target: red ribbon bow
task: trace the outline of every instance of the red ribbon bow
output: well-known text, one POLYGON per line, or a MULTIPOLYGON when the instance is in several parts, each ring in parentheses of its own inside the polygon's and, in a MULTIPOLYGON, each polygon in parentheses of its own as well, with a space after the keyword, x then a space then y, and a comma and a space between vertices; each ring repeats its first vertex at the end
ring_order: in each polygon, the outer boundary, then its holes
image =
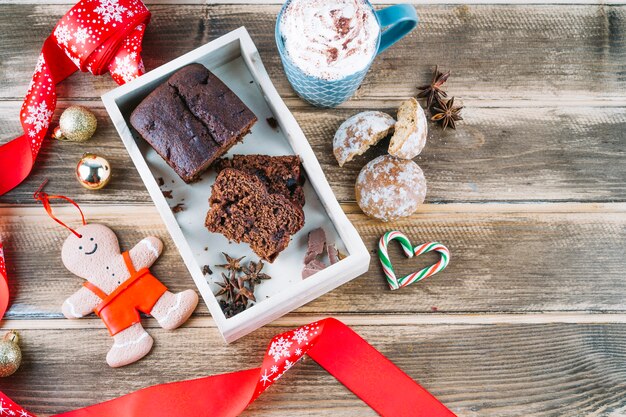
MULTIPOLYGON (((60 19, 51 35, 45 41, 23 104, 20 111, 20 119, 24 134, 0 147, 0 196, 20 184, 30 174, 46 134, 56 106, 56 85, 68 77, 78 69, 100 75, 108 70, 117 84, 123 84, 143 74, 144 69, 141 57, 141 44, 146 25, 150 18, 150 12, 140 0, 82 0, 60 19)), ((8 282, 1 241, 0 242, 0 320, 6 310, 9 298, 8 282)))
POLYGON ((56 85, 79 69, 97 75, 109 71, 114 80, 121 85, 144 73, 141 55, 141 44, 146 25, 150 18, 150 12, 140 0, 82 0, 60 19, 51 35, 45 41, 40 55, 25 99, 20 112, 20 119, 24 134, 0 147, 0 195, 4 194, 20 184, 28 175, 32 169, 53 115, 56 105, 56 85))
MULTIPOLYGON (((328 318, 276 336, 271 340, 261 367, 232 373, 154 386, 99 404, 57 415, 54 417, 107 417, 121 415, 125 417, 169 417, 173 416, 218 417, 237 416, 262 393, 294 365, 304 354, 308 355, 382 416, 399 417, 456 417, 451 411, 347 326, 336 319, 328 318)), ((16 416, 33 417, 0 392, 0 405, 14 412, 16 416)))

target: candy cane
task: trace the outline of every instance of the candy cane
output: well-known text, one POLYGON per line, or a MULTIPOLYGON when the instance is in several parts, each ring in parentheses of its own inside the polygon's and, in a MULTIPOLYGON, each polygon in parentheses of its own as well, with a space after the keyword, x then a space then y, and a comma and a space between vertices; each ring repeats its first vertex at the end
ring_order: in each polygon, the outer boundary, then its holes
POLYGON ((392 291, 406 286, 414 282, 420 281, 445 269, 449 262, 450 258, 450 253, 447 247, 440 243, 436 242, 430 242, 414 247, 406 235, 398 231, 389 231, 382 236, 379 242, 379 246, 378 253, 384 274, 392 291), (400 243, 405 255, 409 258, 433 251, 439 252, 440 258, 438 262, 417 272, 412 273, 399 279, 397 278, 388 255, 388 245, 392 240, 396 240, 400 243))

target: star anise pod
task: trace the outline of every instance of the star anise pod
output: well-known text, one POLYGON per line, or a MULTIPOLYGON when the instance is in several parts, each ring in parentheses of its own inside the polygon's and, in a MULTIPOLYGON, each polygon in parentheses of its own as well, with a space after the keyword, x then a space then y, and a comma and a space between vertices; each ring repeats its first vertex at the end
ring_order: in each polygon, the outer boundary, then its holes
POLYGON ((247 305, 248 300, 250 300, 256 302, 256 299, 252 291, 245 287, 245 285, 242 285, 239 289, 239 291, 235 298, 235 301, 241 301, 245 303, 247 305))
POLYGON ((242 266, 240 264, 241 260, 246 256, 239 258, 234 258, 223 252, 222 252, 227 262, 226 264, 216 265, 218 267, 233 271, 237 271, 238 272, 242 270, 242 266))
POLYGON ((436 103, 441 100, 442 97, 447 97, 447 93, 442 90, 442 86, 447 80, 450 75, 450 71, 443 73, 438 70, 438 66, 436 66, 431 83, 428 85, 424 85, 417 88, 422 91, 416 96, 419 98, 427 98, 427 107, 430 108, 433 103, 436 103))
POLYGON ((453 97, 445 102, 441 101, 432 106, 432 112, 433 114, 430 120, 438 122, 442 124, 444 131, 448 125, 449 126, 454 129, 456 129, 455 121, 459 121, 464 119, 460 116, 460 112, 463 107, 454 107, 454 97, 453 97))
POLYGON ((262 260, 257 263, 250 261, 243 269, 244 275, 240 278, 244 281, 248 281, 252 284, 260 284, 262 280, 268 280, 272 278, 269 275, 261 272, 264 266, 262 260))
POLYGON ((231 278, 227 277, 224 273, 221 274, 223 279, 224 283, 217 283, 221 288, 215 295, 216 297, 222 295, 226 294, 226 298, 229 300, 232 300, 234 296, 235 285, 233 284, 237 281, 234 280, 234 270, 231 278))

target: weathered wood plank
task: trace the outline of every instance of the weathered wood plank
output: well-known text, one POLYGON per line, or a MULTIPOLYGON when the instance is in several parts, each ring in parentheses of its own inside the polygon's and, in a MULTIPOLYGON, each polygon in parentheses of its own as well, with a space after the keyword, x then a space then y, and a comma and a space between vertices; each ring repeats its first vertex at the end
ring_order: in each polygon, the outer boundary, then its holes
MULTIPOLYGON (((394 100, 415 94, 415 88, 429 79, 430 68, 436 64, 453 70, 454 75, 449 82, 449 92, 467 99, 562 99, 568 101, 586 100, 594 98, 623 99, 626 81, 622 75, 626 68, 625 24, 626 8, 622 6, 591 5, 564 7, 557 5, 418 5, 421 24, 419 29, 378 59, 357 95, 355 100, 386 99, 394 100)), ((151 6, 153 20, 147 31, 145 46, 145 60, 147 68, 153 68, 242 25, 246 26, 257 44, 271 77, 283 97, 294 98, 281 68, 274 41, 274 24, 279 5, 212 5, 151 6)), ((1 98, 22 98, 44 38, 48 36, 59 17, 68 9, 68 5, 18 5, 0 4, 3 26, 3 41, 0 45, 0 79, 3 83, 1 98)), ((80 75, 60 86, 59 97, 95 97, 114 87, 110 78, 80 75)))
MULTIPOLYGON (((444 402, 456 413, 463 416, 578 416, 583 415, 616 416, 626 413, 626 325, 552 325, 446 326, 354 326, 355 330, 390 359, 444 402)), ((216 329, 191 328, 186 327, 173 332, 151 329, 156 342, 151 354, 138 363, 119 369, 111 369, 103 361, 111 341, 102 329, 22 331, 24 362, 19 372, 8 379, 0 379, 0 389, 37 415, 44 416, 106 400, 154 384, 238 370, 258 366, 270 337, 289 328, 266 327, 232 345, 224 345, 216 329)), ((375 415, 367 406, 307 357, 257 400, 244 415, 253 416, 318 416, 331 414, 336 416, 375 415)))
MULTIPOLYGON (((437 211, 436 205, 406 220, 388 224, 370 221, 352 205, 346 211, 373 254, 369 272, 362 276, 297 310, 304 314, 353 313, 381 314, 388 313, 445 313, 579 311, 625 312, 623 295, 626 291, 623 270, 624 248, 626 244, 626 216, 623 208, 606 212, 590 207, 587 211, 533 213, 532 208, 520 208, 520 212, 499 213, 497 209, 483 211, 465 206, 459 211, 437 211), (379 238, 385 231, 394 228, 402 229, 415 243, 434 240, 447 244, 452 254, 452 261, 444 272, 421 283, 393 292, 388 290, 374 252, 379 238)), ((40 208, 2 208, 0 212, 0 235, 5 242, 14 296, 7 318, 61 317, 59 307, 65 298, 75 290, 81 281, 66 271, 59 257, 60 246, 66 235, 40 208)), ((154 273, 175 291, 194 286, 155 210, 148 206, 82 206, 89 221, 109 224, 117 231, 123 246, 128 246, 149 234, 160 236, 165 242, 166 250, 154 268, 154 273)), ((437 256, 429 253, 418 260, 406 260, 395 246, 390 252, 398 273, 405 273, 433 262, 437 256)), ((66 220, 75 214, 71 208, 60 208, 55 211, 66 220)), ((196 314, 203 316, 209 313, 202 304, 196 314)))
MULTIPOLYGON (((609 202, 626 201, 626 165, 622 163, 626 154, 623 140, 626 127, 626 107, 544 107, 498 108, 469 107, 464 110, 465 121, 455 130, 442 131, 437 125, 431 124, 429 140, 423 152, 416 160, 424 171, 428 182, 427 203, 456 202, 523 201, 564 201, 609 202)), ((105 204, 114 201, 118 204, 151 203, 147 192, 108 116, 99 103, 90 102, 98 117, 99 127, 93 139, 85 144, 66 143, 51 141, 44 146, 37 166, 24 184, 0 198, 0 204, 34 204, 32 193, 45 178, 50 178, 52 189, 60 190, 84 203, 105 204), (98 153, 108 158, 114 169, 113 179, 105 189, 95 192, 83 189, 74 179, 73 166, 85 151, 98 153)), ((344 119, 364 109, 344 109, 331 112, 301 109, 294 112, 315 152, 338 199, 344 202, 354 201, 354 182, 361 167, 371 159, 385 152, 388 141, 384 141, 364 155, 340 168, 332 154, 332 136, 344 119)), ((7 139, 16 135, 20 127, 17 119, 20 102, 0 103, 0 138, 7 139)), ((395 115, 395 108, 383 108, 389 113, 395 115)), ((66 101, 60 108, 70 105, 66 101)))

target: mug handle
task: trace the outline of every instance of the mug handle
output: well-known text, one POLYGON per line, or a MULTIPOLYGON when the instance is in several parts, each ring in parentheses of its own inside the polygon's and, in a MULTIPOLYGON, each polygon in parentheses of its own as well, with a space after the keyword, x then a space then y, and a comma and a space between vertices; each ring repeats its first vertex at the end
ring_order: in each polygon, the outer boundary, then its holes
POLYGON ((377 54, 378 55, 404 37, 416 27, 419 21, 417 13, 414 7, 408 4, 397 4, 375 12, 379 20, 382 31, 381 39, 377 54))

